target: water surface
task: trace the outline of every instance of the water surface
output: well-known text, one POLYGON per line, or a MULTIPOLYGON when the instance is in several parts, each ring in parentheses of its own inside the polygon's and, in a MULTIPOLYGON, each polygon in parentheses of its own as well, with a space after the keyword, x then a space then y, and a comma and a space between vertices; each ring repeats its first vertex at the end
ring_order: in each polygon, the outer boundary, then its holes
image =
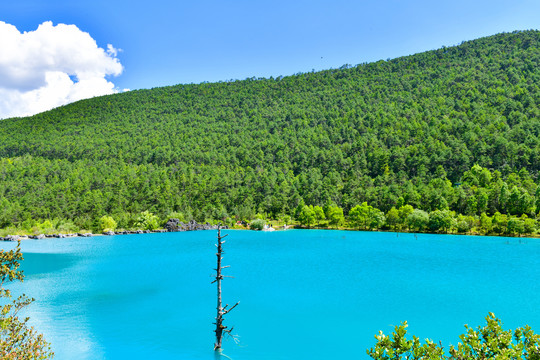
MULTIPOLYGON (((224 343, 224 354, 236 360, 368 358, 364 351, 375 344, 374 336, 380 329, 389 334, 402 320, 407 320, 412 334, 442 342, 445 347, 458 342, 458 335, 464 332, 463 324, 482 325, 488 312, 493 312, 503 320, 505 329, 529 324, 540 333, 540 239, 512 238, 313 230, 291 230, 283 232, 228 231, 224 264, 232 265, 226 272, 234 277, 223 282, 224 302, 231 304, 241 300, 240 305, 226 317, 226 324, 233 325, 241 342, 237 345, 230 340, 224 343)), ((212 322, 215 316, 216 290, 210 283, 215 261, 215 231, 114 236, 108 237, 31 240, 22 243, 26 280, 18 289, 37 299, 28 310, 32 323, 52 344, 58 360, 79 359, 214 359, 212 322)), ((11 248, 14 244, 4 242, 3 248, 11 248)))

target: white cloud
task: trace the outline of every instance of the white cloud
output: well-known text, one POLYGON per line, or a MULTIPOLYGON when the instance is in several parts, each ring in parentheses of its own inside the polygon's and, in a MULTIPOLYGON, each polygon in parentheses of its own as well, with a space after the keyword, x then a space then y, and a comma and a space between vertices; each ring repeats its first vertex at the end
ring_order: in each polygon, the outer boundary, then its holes
POLYGON ((81 99, 118 92, 113 83, 107 80, 106 76, 119 76, 124 69, 117 58, 119 50, 108 44, 106 50, 97 46, 96 41, 87 33, 80 30, 74 25, 59 24, 54 26, 52 22, 44 22, 34 31, 20 33, 15 26, 0 21, 0 118, 31 115, 81 99))

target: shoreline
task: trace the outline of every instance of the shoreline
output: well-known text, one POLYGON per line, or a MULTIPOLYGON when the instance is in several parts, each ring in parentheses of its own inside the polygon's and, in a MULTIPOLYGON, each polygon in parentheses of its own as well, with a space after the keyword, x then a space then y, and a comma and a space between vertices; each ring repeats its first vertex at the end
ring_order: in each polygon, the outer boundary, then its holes
MULTIPOLYGON (((475 232, 469 233, 428 232, 430 231, 418 232, 405 230, 387 229, 378 229, 374 230, 340 227, 336 228, 322 227, 306 227, 298 225, 289 225, 286 230, 281 226, 276 226, 275 231, 268 231, 236 226, 223 228, 227 230, 255 231, 260 232, 280 232, 290 230, 323 230, 330 231, 337 230, 342 231, 365 232, 378 232, 402 234, 419 234, 442 235, 450 235, 486 237, 530 238, 535 239, 540 238, 540 234, 520 234, 522 235, 489 233, 483 234, 475 232)), ((209 228, 168 230, 163 228, 151 230, 131 230, 111 231, 99 233, 86 232, 82 233, 64 233, 21 235, 7 235, 3 237, 0 236, 0 241, 11 242, 33 240, 41 240, 54 238, 58 239, 80 237, 98 237, 122 235, 134 235, 154 233, 183 232, 200 231, 217 230, 217 226, 212 226, 209 228)))

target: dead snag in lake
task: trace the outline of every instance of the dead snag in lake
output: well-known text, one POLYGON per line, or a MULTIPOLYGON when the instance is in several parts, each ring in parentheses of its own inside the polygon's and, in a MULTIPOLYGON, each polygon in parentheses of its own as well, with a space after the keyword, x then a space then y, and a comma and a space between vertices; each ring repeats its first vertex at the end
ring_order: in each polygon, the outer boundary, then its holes
POLYGON ((226 242, 222 240, 228 235, 221 236, 221 224, 218 225, 218 235, 217 237, 218 241, 216 245, 217 249, 217 263, 215 279, 212 283, 217 283, 217 314, 215 323, 216 327, 215 331, 216 337, 216 341, 214 345, 214 350, 220 350, 222 346, 222 341, 224 333, 232 337, 236 342, 235 336, 231 334, 233 328, 227 329, 227 326, 223 326, 224 316, 227 314, 237 306, 240 303, 238 302, 227 310, 228 304, 222 307, 222 298, 221 281, 225 277, 232 277, 222 275, 222 270, 231 266, 224 266, 221 265, 223 252, 222 245, 226 242))

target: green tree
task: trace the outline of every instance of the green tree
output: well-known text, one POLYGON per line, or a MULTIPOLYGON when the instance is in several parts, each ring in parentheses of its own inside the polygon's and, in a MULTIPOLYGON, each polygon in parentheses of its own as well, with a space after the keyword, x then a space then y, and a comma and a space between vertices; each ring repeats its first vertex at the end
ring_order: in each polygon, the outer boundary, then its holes
POLYGON ((165 222, 169 220, 170 219, 177 219, 182 222, 187 222, 186 215, 185 217, 184 213, 180 212, 173 211, 173 212, 168 213, 166 217, 163 219, 164 221, 165 222))
POLYGON ((294 216, 295 220, 300 221, 301 221, 300 219, 302 215, 301 214, 304 209, 305 203, 303 199, 300 199, 300 200, 296 208, 295 207, 294 216))
POLYGON ((493 215, 492 222, 492 227, 493 231, 499 234, 502 234, 507 232, 508 217, 504 214, 502 214, 498 212, 497 212, 493 215))
POLYGON ((468 215, 472 215, 476 213, 477 213, 478 209, 477 200, 476 196, 472 195, 467 196, 466 207, 465 213, 468 215))
POLYGON ((112 218, 114 217, 110 216, 105 215, 99 219, 99 226, 101 231, 114 231, 117 227, 117 222, 112 218))
POLYGON ((488 194, 485 189, 479 189, 476 196, 476 205, 477 213, 480 214, 487 211, 488 207, 488 201, 489 199, 488 194))
POLYGON ((486 168, 482 168, 481 172, 477 175, 478 183, 479 181, 479 186, 484 187, 488 187, 492 180, 492 175, 490 171, 486 168))
POLYGON ((429 217, 428 213, 422 210, 418 209, 414 209, 413 212, 408 215, 407 218, 406 222, 408 227, 413 230, 420 231, 421 231, 425 229, 429 222, 429 217))
POLYGON ((2 359, 9 360, 43 360, 52 358, 53 354, 50 350, 49 344, 44 340, 43 336, 27 325, 29 318, 20 319, 17 314, 24 308, 31 304, 33 300, 24 295, 22 295, 16 299, 12 300, 11 290, 4 288, 5 283, 11 281, 16 280, 23 281, 24 277, 22 271, 18 270, 23 257, 20 251, 20 241, 14 250, 6 251, 0 249, 0 297, 2 300, 0 308, 0 355, 2 359))
POLYGON ((470 231, 472 227, 471 221, 469 221, 469 217, 460 214, 457 218, 455 222, 456 222, 456 227, 458 232, 461 233, 466 233, 470 231))
POLYGON ((429 214, 429 219, 428 228, 432 231, 437 231, 441 230, 447 232, 453 226, 454 222, 454 218, 452 213, 448 210, 435 210, 429 214))
POLYGON ((159 219, 158 216, 157 216, 152 213, 148 211, 143 212, 138 215, 135 225, 136 227, 145 230, 154 230, 158 228, 159 226, 159 222, 158 224, 159 219))
POLYGON ((335 226, 336 230, 344 221, 344 217, 343 210, 341 207, 337 206, 332 206, 329 210, 329 217, 328 215, 329 224, 335 226))
POLYGON ((38 223, 38 227, 40 231, 41 232, 52 232, 54 229, 54 227, 51 221, 50 220, 46 220, 39 224, 38 223))
POLYGON ((383 228, 386 223, 386 218, 384 214, 381 210, 372 207, 369 212, 368 215, 368 227, 371 229, 379 229, 383 228))
POLYGON ((325 219, 325 214, 323 208, 319 206, 314 206, 313 209, 315 216, 316 222, 317 220, 318 225, 320 225, 320 222, 325 219))
POLYGON ((514 216, 510 216, 507 223, 507 229, 508 233, 521 235, 526 232, 525 231, 525 222, 521 219, 518 218, 514 216))
POLYGON ((368 202, 363 202, 361 205, 357 205, 350 210, 348 216, 351 223, 356 227, 361 228, 366 228, 368 221, 369 210, 373 208, 366 203, 368 202))
POLYGON ((486 233, 487 233, 491 232, 492 228, 492 219, 493 218, 489 217, 485 212, 481 214, 480 219, 480 226, 483 232, 486 233))
POLYGON ((400 223, 399 211, 394 207, 393 207, 387 212, 386 217, 386 223, 393 229, 397 228, 400 223))
POLYGON ((286 225, 291 223, 291 216, 286 214, 283 214, 279 216, 280 221, 284 224, 286 225))
POLYGON ((540 215, 540 185, 538 186, 537 187, 535 193, 535 213, 538 215, 540 215))
POLYGON ((313 206, 304 205, 299 214, 298 219, 299 220, 301 224, 309 226, 308 227, 308 228, 314 223, 316 219, 316 215, 313 206))
MULTIPOLYGON (((235 207, 233 212, 238 220, 245 221, 251 219, 255 216, 255 212, 253 210, 252 206, 248 203, 243 203, 236 206, 235 207)), ((186 221, 192 220, 190 219, 186 219, 186 221)))
POLYGON ((414 210, 413 206, 407 204, 407 205, 402 206, 398 209, 399 213, 400 222, 403 224, 405 224, 408 216, 414 211, 414 210))
POLYGON ((524 216, 523 214, 522 219, 524 222, 524 232, 528 234, 531 234, 535 233, 536 229, 536 222, 534 219, 528 218, 525 214, 524 216))
POLYGON ((510 194, 508 202, 509 202, 509 212, 514 215, 521 215, 527 213, 532 213, 534 206, 534 198, 523 188, 518 188, 514 186, 510 194))
POLYGON ((510 193, 508 189, 508 185, 504 182, 500 189, 499 202, 499 210, 504 213, 506 213, 508 204, 509 196, 510 198, 510 193))

